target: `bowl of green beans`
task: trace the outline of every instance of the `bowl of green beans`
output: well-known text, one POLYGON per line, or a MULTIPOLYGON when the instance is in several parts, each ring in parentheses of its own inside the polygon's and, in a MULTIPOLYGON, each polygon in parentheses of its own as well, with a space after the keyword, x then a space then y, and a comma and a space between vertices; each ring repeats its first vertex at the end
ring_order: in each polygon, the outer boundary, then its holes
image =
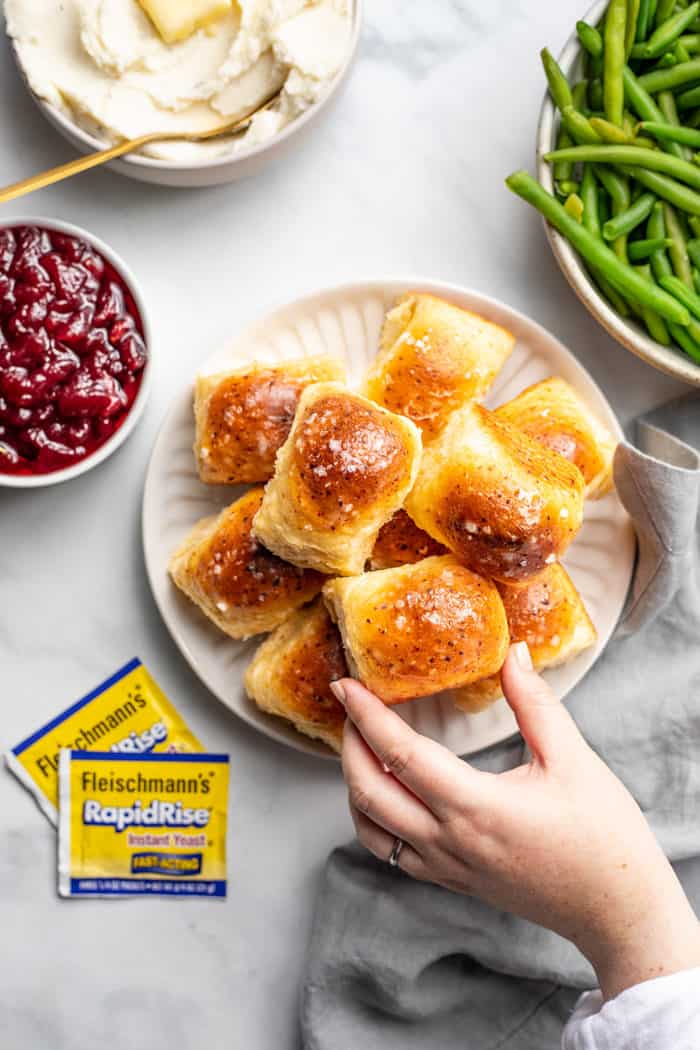
POLYGON ((700 387, 700 0, 599 0, 576 27, 557 61, 546 48, 541 56, 548 87, 538 128, 538 180, 521 170, 506 179, 509 188, 543 214, 552 249, 567 280, 586 307, 617 341, 658 369, 700 387))

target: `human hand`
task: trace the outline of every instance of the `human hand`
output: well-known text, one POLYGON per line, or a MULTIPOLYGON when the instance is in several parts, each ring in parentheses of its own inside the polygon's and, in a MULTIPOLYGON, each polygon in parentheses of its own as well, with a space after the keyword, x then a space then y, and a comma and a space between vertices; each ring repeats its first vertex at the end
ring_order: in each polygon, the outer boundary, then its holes
POLYGON ((343 769, 349 790, 351 812, 360 841, 380 859, 387 861, 397 838, 404 842, 398 864, 407 874, 480 899, 546 927, 573 941, 592 963, 606 999, 645 980, 700 966, 700 926, 678 881, 634 799, 585 741, 568 712, 533 669, 526 644, 513 645, 502 673, 503 689, 533 758, 527 764, 498 776, 478 771, 435 742, 420 736, 360 684, 348 678, 333 686, 348 715, 344 736, 343 769))

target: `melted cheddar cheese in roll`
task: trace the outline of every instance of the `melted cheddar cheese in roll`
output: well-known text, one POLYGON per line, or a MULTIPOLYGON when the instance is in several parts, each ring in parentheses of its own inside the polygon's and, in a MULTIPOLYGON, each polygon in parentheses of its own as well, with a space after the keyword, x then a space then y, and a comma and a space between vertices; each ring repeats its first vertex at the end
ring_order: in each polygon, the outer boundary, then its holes
POLYGON ((263 490, 259 488, 250 491, 220 514, 200 521, 171 559, 169 571, 175 583, 217 627, 234 639, 243 639, 275 629, 288 615, 319 595, 324 582, 324 576, 289 564, 262 547, 252 534, 252 521, 262 502, 263 490))
POLYGON ((332 357, 312 357, 287 362, 274 367, 253 363, 245 369, 199 377, 195 389, 195 416, 196 428, 195 453, 201 481, 211 484, 262 483, 273 477, 276 453, 289 435, 301 393, 310 384, 324 380, 343 380, 344 366, 332 357))
POLYGON ((425 442, 432 440, 443 427, 451 412, 470 401, 483 399, 514 347, 515 340, 509 331, 433 295, 412 293, 402 298, 387 316, 381 335, 380 351, 367 374, 364 391, 368 397, 394 412, 407 416, 421 428, 425 442))
POLYGON ((394 704, 464 685, 497 672, 504 662, 510 640, 503 602, 494 584, 465 568, 453 556, 431 557, 416 564, 327 582, 323 592, 324 600, 340 629, 350 669, 357 678, 387 704, 394 704))
POLYGON ((308 387, 301 398, 290 436, 278 454, 274 478, 267 485, 262 505, 254 521, 254 533, 266 547, 295 564, 332 575, 351 575, 363 572, 381 527, 402 505, 417 475, 421 452, 420 432, 410 421, 393 414, 336 383, 323 383, 308 387))
POLYGON ((425 448, 419 476, 404 506, 417 525, 451 550, 473 571, 502 582, 523 582, 542 572, 562 555, 579 530, 583 519, 584 478, 575 465, 474 403, 454 412, 438 439, 425 448))
POLYGON ((517 427, 530 437, 563 456, 579 468, 585 480, 587 497, 596 499, 606 494, 612 488, 612 465, 617 442, 566 381, 555 376, 530 387, 514 399, 496 409, 496 417, 517 427))

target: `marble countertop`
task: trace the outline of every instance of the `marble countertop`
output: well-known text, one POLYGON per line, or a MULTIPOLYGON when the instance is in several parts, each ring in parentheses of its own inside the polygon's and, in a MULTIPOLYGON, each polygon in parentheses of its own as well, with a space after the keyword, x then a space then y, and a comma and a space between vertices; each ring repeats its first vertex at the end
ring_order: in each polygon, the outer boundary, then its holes
MULTIPOLYGON (((584 361, 624 420, 684 390, 613 343, 581 308, 553 262, 538 218, 502 187, 505 174, 533 163, 535 125, 544 86, 537 55, 543 43, 559 49, 582 8, 572 0, 546 5, 536 0, 403 0, 369 0, 360 57, 336 113, 297 154, 254 180, 212 190, 175 191, 138 184, 102 170, 3 208, 3 216, 44 215, 79 223, 105 239, 126 258, 143 282, 156 330, 156 383, 146 417, 124 448, 98 470, 66 486, 26 493, 0 489, 0 743, 10 747, 134 655, 140 655, 208 747, 232 755, 230 895, 226 903, 186 901, 63 902, 56 898, 56 833, 10 774, 0 775, 0 931, 0 1043, 4 1050, 225 1050, 290 1050, 299 1044, 296 1014, 299 980, 317 883, 327 854, 352 833, 338 767, 298 755, 254 733, 208 695, 178 653, 157 614, 144 574, 139 519, 144 472, 155 434, 173 396, 190 381, 202 359, 269 304, 328 284, 384 274, 429 277, 462 283, 504 300, 549 328, 584 361)), ((7 183, 71 158, 72 151, 45 122, 26 95, 4 43, 0 47, 0 183, 7 183)))

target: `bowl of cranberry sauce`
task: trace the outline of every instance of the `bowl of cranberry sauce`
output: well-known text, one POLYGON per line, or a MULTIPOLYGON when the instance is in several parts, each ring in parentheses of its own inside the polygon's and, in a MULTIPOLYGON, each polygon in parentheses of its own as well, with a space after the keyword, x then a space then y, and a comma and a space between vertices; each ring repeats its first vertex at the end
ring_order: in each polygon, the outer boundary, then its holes
POLYGON ((17 220, 0 227, 0 486, 35 487, 68 480, 99 464, 123 442, 134 427, 144 407, 150 378, 149 337, 143 302, 132 275, 119 258, 97 238, 73 226, 51 220, 17 220))

